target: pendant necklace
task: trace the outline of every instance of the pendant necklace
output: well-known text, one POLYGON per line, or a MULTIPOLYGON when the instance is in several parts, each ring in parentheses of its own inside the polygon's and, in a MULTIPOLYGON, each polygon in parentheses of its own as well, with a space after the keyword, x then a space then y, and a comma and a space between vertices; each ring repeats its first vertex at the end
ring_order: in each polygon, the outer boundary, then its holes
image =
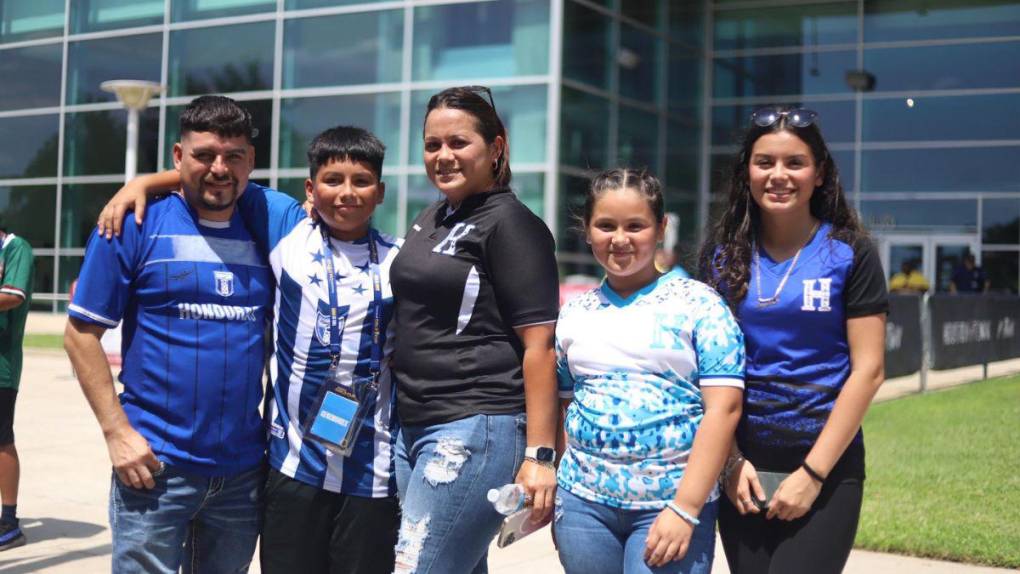
POLYGON ((819 227, 820 222, 816 222, 808 236, 807 240, 797 251, 794 256, 790 265, 781 279, 774 293, 771 297, 762 297, 760 259, 760 255, 756 244, 752 245, 755 270, 755 275, 757 291, 757 304, 759 308, 769 307, 778 303, 782 292, 798 261, 800 255, 803 250, 811 241, 819 227))

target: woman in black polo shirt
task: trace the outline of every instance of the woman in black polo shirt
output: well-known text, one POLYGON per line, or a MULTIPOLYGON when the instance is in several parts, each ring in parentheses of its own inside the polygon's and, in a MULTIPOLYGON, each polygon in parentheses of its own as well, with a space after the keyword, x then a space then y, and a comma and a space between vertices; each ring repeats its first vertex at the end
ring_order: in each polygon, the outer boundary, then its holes
POLYGON ((403 514, 394 572, 443 573, 485 572, 487 548, 502 520, 485 497, 487 490, 514 481, 523 485, 538 518, 552 511, 555 486, 553 451, 558 413, 553 337, 558 308, 558 277, 551 231, 511 193, 507 135, 486 88, 450 88, 430 99, 424 127, 424 160, 428 177, 445 198, 426 208, 412 224, 390 274, 396 301, 396 334, 392 368, 397 384, 397 404, 402 427, 397 443, 396 470, 403 514))

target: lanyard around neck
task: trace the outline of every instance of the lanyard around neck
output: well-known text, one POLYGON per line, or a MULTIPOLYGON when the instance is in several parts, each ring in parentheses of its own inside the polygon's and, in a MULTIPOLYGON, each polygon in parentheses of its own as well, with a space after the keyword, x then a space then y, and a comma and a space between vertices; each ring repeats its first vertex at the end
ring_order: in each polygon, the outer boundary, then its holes
MULTIPOLYGON (((372 379, 376 379, 381 369, 381 356, 382 292, 376 233, 370 229, 367 236, 373 291, 373 301, 372 342, 370 372, 372 379)), ((326 275, 326 281, 330 310, 329 318, 331 366, 335 367, 339 363, 340 351, 339 312, 337 290, 338 277, 336 277, 332 254, 331 241, 325 224, 321 224, 323 243, 323 259, 326 275)))

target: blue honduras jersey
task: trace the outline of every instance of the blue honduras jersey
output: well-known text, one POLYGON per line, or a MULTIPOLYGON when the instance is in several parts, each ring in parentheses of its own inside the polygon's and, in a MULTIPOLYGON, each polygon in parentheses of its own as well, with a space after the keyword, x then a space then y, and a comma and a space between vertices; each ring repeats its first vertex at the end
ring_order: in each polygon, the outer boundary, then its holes
POLYGON ((675 495, 704 413, 702 388, 710 386, 743 387, 744 345, 740 331, 727 306, 711 288, 674 270, 624 300, 606 284, 568 301, 561 311, 556 330, 557 370, 561 398, 573 398, 564 421, 569 444, 558 471, 558 484, 581 498, 615 507, 633 509, 663 508, 675 495))
MULTIPOLYGON (((400 247, 396 240, 371 229, 370 235, 377 245, 383 294, 383 363, 378 394, 370 403, 374 416, 364 424, 351 456, 337 457, 312 438, 306 439, 303 432, 329 367, 329 301, 323 259, 323 240, 319 226, 309 219, 299 204, 290 196, 251 183, 237 204, 257 243, 269 252, 270 265, 277 281, 275 309, 275 353, 271 361, 272 399, 265 414, 270 426, 269 455, 270 465, 289 477, 329 491, 365 497, 393 496, 396 491, 393 470, 393 446, 397 431, 389 362, 392 351, 392 332, 389 328, 393 301, 389 283, 389 268, 400 247)), ((369 374, 372 340, 373 294, 367 238, 352 243, 331 239, 341 330, 340 372, 346 377, 369 374)))
MULTIPOLYGON (((824 223, 804 248, 775 305, 760 306, 757 299, 772 297, 792 260, 776 263, 759 247, 761 294, 757 289, 758 271, 752 263, 747 295, 740 305, 738 314, 745 336, 747 350, 746 399, 738 434, 738 443, 743 453, 759 468, 778 471, 794 471, 808 453, 828 419, 837 397, 850 373, 850 360, 846 329, 846 319, 885 312, 887 308, 885 280, 878 257, 869 241, 860 241, 856 248, 830 237, 831 225, 824 223)), ((839 470, 863 477, 863 443, 860 431, 848 449, 839 470)))
POLYGON ((119 378, 125 387, 120 399, 130 423, 146 439, 159 459, 190 472, 212 476, 229 476, 254 467, 264 459, 265 435, 259 411, 262 396, 261 377, 265 363, 263 339, 265 315, 271 300, 271 275, 236 213, 229 222, 200 221, 183 198, 175 194, 151 206, 141 227, 127 221, 119 238, 108 241, 92 232, 73 301, 68 310, 71 317, 110 328, 123 321, 122 349, 123 367, 119 378))

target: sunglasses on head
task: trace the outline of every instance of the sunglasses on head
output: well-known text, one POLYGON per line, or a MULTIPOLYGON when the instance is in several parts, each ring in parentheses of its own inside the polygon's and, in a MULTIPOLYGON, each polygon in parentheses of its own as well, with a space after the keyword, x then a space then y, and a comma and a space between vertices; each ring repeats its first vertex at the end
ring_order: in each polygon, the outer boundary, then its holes
POLYGON ((800 108, 785 110, 777 110, 773 108, 762 108, 752 113, 751 118, 755 125, 761 127, 766 127, 773 126, 785 117, 788 125, 799 128, 804 128, 813 124, 818 117, 818 113, 812 110, 800 108))
POLYGON ((495 107, 491 89, 485 86, 475 85, 472 86, 464 86, 463 90, 464 89, 475 93, 481 96, 486 96, 488 101, 495 112, 495 107))

